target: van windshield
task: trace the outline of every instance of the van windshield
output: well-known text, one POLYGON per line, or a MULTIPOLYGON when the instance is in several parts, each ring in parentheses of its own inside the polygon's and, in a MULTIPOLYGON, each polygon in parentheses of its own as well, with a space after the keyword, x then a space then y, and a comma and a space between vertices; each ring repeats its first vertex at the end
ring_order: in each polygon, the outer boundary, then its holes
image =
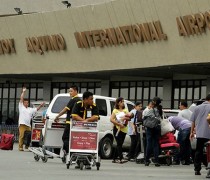
POLYGON ((52 113, 59 113, 62 109, 63 111, 63 108, 67 106, 67 105, 70 100, 70 95, 69 97, 67 96, 61 96, 59 97, 58 97, 53 105, 52 109, 52 113))

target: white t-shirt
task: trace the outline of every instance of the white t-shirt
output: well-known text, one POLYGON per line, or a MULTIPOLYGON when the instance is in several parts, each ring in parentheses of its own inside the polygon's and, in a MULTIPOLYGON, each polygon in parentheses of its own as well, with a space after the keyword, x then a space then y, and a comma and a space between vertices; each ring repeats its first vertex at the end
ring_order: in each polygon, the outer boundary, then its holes
POLYGON ((31 126, 30 124, 32 116, 36 111, 37 113, 37 108, 29 108, 31 107, 26 108, 21 101, 20 103, 19 101, 19 125, 22 124, 23 124, 30 127, 31 126))
POLYGON ((182 117, 182 118, 190 120, 192 113, 189 109, 184 109, 178 113, 178 117, 182 117))

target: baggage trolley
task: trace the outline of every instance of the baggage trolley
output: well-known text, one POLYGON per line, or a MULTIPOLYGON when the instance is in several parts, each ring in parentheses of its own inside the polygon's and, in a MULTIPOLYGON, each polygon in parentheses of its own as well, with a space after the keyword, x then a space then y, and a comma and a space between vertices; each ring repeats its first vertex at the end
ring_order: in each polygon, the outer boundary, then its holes
MULTIPOLYGON (((53 149, 57 148, 60 149, 64 146, 63 145, 62 137, 64 130, 66 124, 63 122, 59 123, 55 123, 53 119, 53 121, 51 121, 48 119, 47 118, 45 126, 43 130, 44 134, 44 136, 42 136, 42 146, 38 147, 29 147, 29 150, 34 153, 34 157, 35 161, 39 161, 40 159, 41 158, 43 162, 47 162, 48 158, 52 159, 55 158, 61 158, 64 163, 65 163, 65 158, 61 157, 60 153, 58 154, 55 153, 47 149, 53 149)), ((40 137, 39 139, 41 139, 40 137)), ((41 138, 41 135, 40 136, 41 138)))
POLYGON ((97 170, 99 170, 100 166, 100 158, 98 154, 98 146, 99 138, 98 123, 96 122, 89 122, 75 121, 71 121, 70 135, 69 150, 69 154, 67 155, 66 162, 67 169, 69 169, 69 166, 75 164, 81 169, 79 170, 83 170, 83 167, 90 166, 90 168, 94 166, 96 166, 97 170))

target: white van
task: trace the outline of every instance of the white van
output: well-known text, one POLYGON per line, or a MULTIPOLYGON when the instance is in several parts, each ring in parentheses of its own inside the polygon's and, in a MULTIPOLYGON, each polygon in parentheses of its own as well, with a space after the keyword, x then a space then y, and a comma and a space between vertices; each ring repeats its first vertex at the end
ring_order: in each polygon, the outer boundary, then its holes
MULTIPOLYGON (((109 97, 97 95, 94 95, 94 102, 97 106, 99 110, 100 117, 99 124, 99 141, 100 139, 99 146, 99 151, 101 158, 107 159, 111 157, 113 152, 113 147, 114 139, 112 129, 113 129, 113 125, 110 121, 110 117, 114 107, 116 98, 109 97)), ((55 117, 56 117, 61 110, 67 105, 70 99, 70 97, 68 93, 64 94, 58 94, 54 97, 49 106, 47 112, 47 116, 49 119, 48 125, 47 129, 53 128, 60 127, 65 123, 66 115, 66 114, 62 115, 59 122, 61 126, 56 125, 54 122, 55 117)), ((132 102, 125 100, 125 106, 129 111, 133 109, 134 104, 132 102)), ((128 136, 127 135, 124 144, 124 148, 129 148, 130 144, 130 137, 128 136)), ((82 100, 82 94, 79 94, 79 96, 82 100)))

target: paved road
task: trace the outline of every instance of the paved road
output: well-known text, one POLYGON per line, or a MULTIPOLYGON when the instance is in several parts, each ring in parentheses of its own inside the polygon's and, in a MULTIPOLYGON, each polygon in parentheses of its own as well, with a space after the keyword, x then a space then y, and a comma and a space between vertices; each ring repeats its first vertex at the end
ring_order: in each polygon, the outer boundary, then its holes
POLYGON ((167 166, 156 167, 153 165, 146 167, 143 165, 137 164, 133 162, 129 162, 124 164, 114 164, 109 160, 102 160, 101 167, 98 172, 95 167, 90 170, 83 170, 83 171, 76 169, 72 166, 70 166, 70 169, 66 169, 66 165, 62 163, 60 159, 49 159, 47 163, 43 163, 42 161, 36 162, 33 157, 33 153, 29 152, 19 152, 17 149, 17 144, 15 144, 13 151, 8 151, 0 150, 0 180, 71 180, 69 179, 76 180, 115 180, 148 180, 153 179, 160 180, 193 180, 206 179, 206 170, 203 168, 201 172, 203 174, 200 176, 195 176, 193 170, 193 166, 167 166))

